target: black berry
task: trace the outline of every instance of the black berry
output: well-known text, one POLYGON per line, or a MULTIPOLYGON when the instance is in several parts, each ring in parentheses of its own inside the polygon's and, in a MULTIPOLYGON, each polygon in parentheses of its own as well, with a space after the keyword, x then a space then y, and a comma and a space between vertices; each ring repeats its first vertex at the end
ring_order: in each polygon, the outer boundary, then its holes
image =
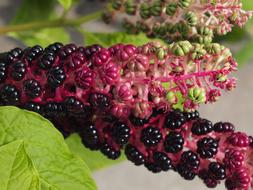
POLYGON ((226 178, 226 172, 225 167, 221 164, 217 162, 211 162, 208 167, 208 171, 210 175, 211 176, 215 179, 218 180, 222 180, 226 178))
POLYGON ((36 97, 40 96, 40 95, 42 91, 41 84, 40 86, 39 82, 33 79, 29 79, 29 80, 24 81, 24 86, 23 86, 25 94, 30 97, 32 98, 36 98, 36 97))
POLYGON ((134 163, 134 164, 138 166, 139 165, 140 165, 144 164, 145 160, 145 156, 135 147, 132 145, 128 144, 125 149, 125 154, 128 160, 129 160, 134 163))
POLYGON ((233 124, 228 122, 217 122, 219 123, 215 123, 213 127, 213 129, 214 131, 219 133, 232 132, 236 129, 235 128, 233 124))
POLYGON ((120 145, 123 145, 127 143, 130 137, 130 129, 126 124, 119 121, 114 123, 111 130, 112 136, 115 142, 120 145))
POLYGON ((0 89, 0 106, 9 105, 18 105, 20 100, 20 93, 18 89, 14 86, 9 84, 5 85, 0 89))
POLYGON ((162 139, 162 135, 160 131, 160 129, 150 126, 149 126, 145 128, 144 128, 141 133, 141 140, 146 147, 149 147, 157 145, 161 140, 162 139))
POLYGON ((182 150, 183 149, 184 139, 182 135, 178 132, 175 132, 174 131, 170 132, 165 138, 164 143, 164 148, 166 152, 172 153, 176 153, 182 150))
POLYGON ((197 120, 193 123, 192 128, 191 130, 194 135, 205 135, 211 132, 212 132, 213 128, 212 122, 208 120, 204 119, 199 119, 197 120))
POLYGON ((56 57, 54 52, 50 51, 45 51, 47 52, 44 52, 39 61, 38 64, 40 68, 45 70, 50 69, 53 65, 55 61, 56 57))
POLYGON ((108 108, 110 107, 110 101, 109 97, 104 94, 100 93, 92 93, 89 98, 89 101, 91 105, 94 109, 97 109, 103 111, 108 108))
POLYGON ((214 139, 210 137, 205 137, 201 139, 197 142, 197 151, 201 158, 211 158, 215 155, 216 155, 218 147, 218 143, 217 140, 214 139))
POLYGON ((120 151, 119 151, 115 149, 111 146, 106 143, 101 147, 100 151, 101 149, 101 152, 109 158, 114 160, 118 158, 119 158, 120 154, 120 151))
POLYGON ((130 114, 129 119, 132 124, 139 127, 140 126, 142 126, 149 122, 149 119, 147 118, 142 118, 144 119, 136 117, 132 114, 130 114))
POLYGON ((81 133, 80 131, 81 140, 82 138, 82 143, 87 147, 92 150, 98 150, 100 148, 99 135, 97 130, 95 126, 91 124, 90 124, 83 126, 81 133))
POLYGON ((11 66, 12 72, 11 70, 11 75, 14 80, 19 81, 23 79, 25 75, 27 69, 26 68, 26 64, 22 61, 18 61, 11 66))
POLYGON ((47 78, 48 83, 51 87, 56 88, 62 85, 63 83, 66 79, 66 77, 65 72, 63 68, 59 66, 54 66, 56 67, 53 67, 49 70, 48 75, 48 80, 47 78))
POLYGON ((154 152, 153 155, 153 159, 156 164, 164 171, 168 171, 168 170, 173 168, 172 161, 164 152, 154 152))
POLYGON ((172 111, 167 114, 164 125, 165 128, 169 128, 169 129, 173 130, 181 128, 181 127, 186 121, 186 119, 183 113, 177 110, 173 111, 172 111))

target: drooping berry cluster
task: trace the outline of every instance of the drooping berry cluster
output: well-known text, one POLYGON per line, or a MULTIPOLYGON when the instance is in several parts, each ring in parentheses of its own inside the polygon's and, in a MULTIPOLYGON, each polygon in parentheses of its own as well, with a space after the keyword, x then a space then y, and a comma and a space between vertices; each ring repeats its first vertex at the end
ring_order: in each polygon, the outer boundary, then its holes
POLYGON ((234 78, 228 78, 228 74, 236 70, 236 63, 232 58, 228 49, 217 44, 202 45, 181 41, 165 47, 155 43, 151 43, 138 47, 120 44, 107 48, 96 45, 85 47, 78 47, 73 44, 69 44, 64 46, 60 43, 51 44, 43 50, 39 45, 23 50, 16 48, 0 55, 0 106, 13 105, 37 112, 51 120, 60 131, 66 136, 73 132, 78 132, 82 138, 83 144, 92 150, 99 150, 110 159, 118 159, 123 148, 128 159, 138 165, 143 165, 154 173, 173 169, 186 179, 192 179, 198 174, 210 188, 226 178, 228 189, 248 187, 251 180, 249 170, 251 164, 247 159, 252 151, 249 147, 252 139, 242 133, 234 132, 234 127, 229 123, 218 123, 213 126, 210 121, 200 118, 197 111, 183 112, 171 109, 180 100, 176 94, 180 94, 184 110, 191 111, 201 103, 215 101, 220 94, 220 89, 230 90, 235 86, 234 78), (236 178, 241 183, 232 183, 236 178), (241 159, 242 164, 236 160, 241 159))
POLYGON ((112 10, 106 12, 103 16, 104 21, 109 23, 116 17, 123 14, 124 16, 123 25, 128 32, 135 33, 144 32, 150 37, 157 37, 169 42, 181 39, 189 39, 197 41, 200 43, 210 43, 213 37, 213 33, 220 35, 223 35, 231 31, 234 25, 243 26, 251 16, 251 12, 249 12, 242 10, 242 5, 240 0, 206 0, 202 1, 196 0, 113 0, 111 4, 112 10))

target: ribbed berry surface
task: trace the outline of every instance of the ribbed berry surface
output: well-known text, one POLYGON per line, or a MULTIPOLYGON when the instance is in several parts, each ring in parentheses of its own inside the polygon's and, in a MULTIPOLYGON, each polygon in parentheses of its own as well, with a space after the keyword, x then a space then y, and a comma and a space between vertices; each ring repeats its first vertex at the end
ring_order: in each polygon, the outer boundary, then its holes
MULTIPOLYGON (((91 150, 98 150, 111 159, 117 159, 123 151, 128 159, 136 165, 143 165, 149 170, 155 173, 163 171, 174 170, 185 179, 192 180, 198 175, 208 187, 214 187, 223 180, 227 180, 226 185, 230 190, 236 187, 248 187, 251 182, 251 173, 252 163, 249 158, 252 153, 252 138, 243 133, 234 131, 234 126, 227 122, 220 122, 213 125, 211 121, 201 118, 198 112, 193 110, 201 103, 212 100, 214 90, 225 88, 229 81, 224 81, 218 87, 213 84, 216 75, 224 72, 228 74, 236 69, 236 64, 231 57, 226 55, 222 46, 220 53, 224 59, 218 61, 219 70, 210 71, 203 65, 200 78, 196 74, 200 72, 188 69, 181 72, 191 61, 196 60, 192 56, 196 47, 184 41, 183 45, 177 43, 172 47, 166 49, 151 43, 138 47, 131 45, 118 44, 106 49, 98 45, 86 47, 78 47, 73 44, 63 45, 59 43, 51 44, 43 50, 39 45, 23 50, 17 48, 0 55, 0 105, 15 105, 38 113, 48 118, 65 137, 74 132, 79 133, 84 145, 91 150), (173 106, 178 103, 175 93, 181 93, 185 101, 183 107, 191 112, 174 110, 173 106), (191 87, 204 79, 210 82, 207 88, 191 87), (171 88, 164 87, 163 82, 171 83, 171 88), (234 182, 237 178, 240 183, 229 183, 232 179, 234 182), (201 171, 206 171, 205 177, 200 175, 201 171), (190 83, 191 79, 193 83, 188 86, 185 82, 190 83), (185 76, 190 77, 188 82, 185 76)), ((217 56, 211 53, 212 47, 205 57, 214 65, 217 56)), ((198 60, 200 64, 207 61, 198 60)), ((153 10, 153 14, 157 14, 157 10, 153 10)))

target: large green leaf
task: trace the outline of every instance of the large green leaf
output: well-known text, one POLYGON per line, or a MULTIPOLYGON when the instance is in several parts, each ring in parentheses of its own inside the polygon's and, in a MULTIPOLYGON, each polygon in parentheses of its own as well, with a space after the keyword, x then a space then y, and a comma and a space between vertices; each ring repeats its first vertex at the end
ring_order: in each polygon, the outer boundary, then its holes
POLYGON ((18 140, 7 144, 0 147, 0 163, 1 179, 0 177, 1 190, 16 190, 18 186, 18 190, 32 190, 39 189, 40 187, 39 175, 33 164, 31 160, 25 151, 24 147, 24 143, 22 140, 18 140))
MULTIPOLYGON (((80 189, 89 190, 93 190, 97 189, 91 175, 90 171, 84 161, 71 153, 62 136, 49 121, 45 119, 38 114, 16 108, 16 107, 7 106, 5 107, 0 107, 0 146, 1 148, 13 142, 19 141, 23 141, 25 151, 29 157, 37 171, 37 175, 39 178, 41 184, 40 186, 41 190, 82 190, 80 189)), ((0 159, 0 167, 4 160, 0 159)), ((22 156, 17 158, 22 159, 22 156)), ((19 171, 18 167, 17 171, 19 171)))
MULTIPOLYGON (((105 47, 106 47, 119 43, 123 43, 127 44, 129 43, 135 45, 142 45, 151 41, 151 39, 146 37, 146 34, 130 35, 123 32, 105 33, 93 33, 81 30, 85 37, 85 45, 99 44, 105 47)), ((160 40, 159 41, 162 43, 160 40)), ((153 39, 152 41, 154 41, 153 39)))
POLYGON ((65 140, 69 147, 72 152, 73 153, 80 156, 82 158, 92 171, 97 170, 120 162, 124 160, 125 160, 125 156, 123 155, 118 159, 117 160, 113 160, 107 159, 103 154, 102 156, 101 152, 95 151, 91 151, 88 149, 84 147, 78 134, 73 134, 65 140))
MULTIPOLYGON (((38 21, 42 22, 46 22, 57 18, 57 16, 55 12, 55 0, 23 0, 21 5, 11 23, 12 24, 14 25, 30 23, 35 23, 35 25, 38 21)), ((13 32, 9 34, 10 36, 20 40, 27 45, 31 46, 37 44, 44 46, 48 46, 47 45, 56 41, 60 41, 61 42, 66 43, 70 41, 70 37, 68 33, 69 32, 66 32, 64 28, 43 28, 45 29, 40 29, 24 31, 20 32, 13 32)))
POLYGON ((65 10, 68 10, 71 6, 72 4, 72 0, 58 0, 59 3, 63 6, 65 10))

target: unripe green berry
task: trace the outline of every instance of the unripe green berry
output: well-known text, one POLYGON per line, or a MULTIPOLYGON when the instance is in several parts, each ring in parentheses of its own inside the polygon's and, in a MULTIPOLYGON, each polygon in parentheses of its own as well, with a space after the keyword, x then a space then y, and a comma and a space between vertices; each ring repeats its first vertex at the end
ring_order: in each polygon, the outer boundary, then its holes
POLYGON ((164 59, 166 55, 166 51, 162 48, 158 48, 156 53, 158 58, 158 59, 163 60, 164 59))
POLYGON ((187 12, 185 15, 185 18, 189 26, 193 26, 197 25, 198 21, 198 18, 195 13, 190 11, 191 12, 187 12))
POLYGON ((112 4, 112 8, 116 10, 119 10, 123 5, 123 4, 122 0, 113 0, 112 4))
POLYGON ((198 45, 197 45, 194 50, 192 54, 192 58, 193 60, 198 59, 199 59, 203 58, 204 54, 205 56, 207 52, 206 51, 203 47, 204 46, 198 45))
POLYGON ((177 8, 177 4, 175 3, 171 3, 167 5, 166 10, 166 14, 170 16, 173 16, 176 12, 177 8))
POLYGON ((190 88, 188 92, 188 96, 190 100, 191 100, 195 103, 204 103, 206 100, 206 94, 204 89, 202 88, 196 87, 192 87, 194 88, 190 88))
POLYGON ((191 2, 191 0, 179 0, 178 5, 179 6, 182 8, 186 8, 190 6, 191 2))
POLYGON ((171 91, 166 94, 166 98, 169 103, 173 104, 177 102, 177 98, 175 93, 171 91))
POLYGON ((132 0, 128 0, 124 5, 125 6, 125 10, 128 15, 135 15, 136 13, 137 7, 133 2, 132 0))
POLYGON ((158 1, 154 2, 154 3, 151 7, 150 9, 151 13, 151 15, 156 16, 160 16, 162 12, 162 3, 159 1, 158 1))
POLYGON ((150 18, 151 14, 150 8, 148 4, 146 3, 142 3, 140 7, 140 15, 142 19, 146 19, 150 18))
POLYGON ((189 53, 192 48, 192 46, 190 42, 188 41, 179 41, 181 42, 174 43, 171 48, 171 49, 173 53, 174 54, 178 56, 183 56, 189 53))
POLYGON ((204 48, 206 49, 208 53, 215 54, 219 54, 220 53, 222 49, 220 44, 216 43, 213 43, 208 45, 204 48))

